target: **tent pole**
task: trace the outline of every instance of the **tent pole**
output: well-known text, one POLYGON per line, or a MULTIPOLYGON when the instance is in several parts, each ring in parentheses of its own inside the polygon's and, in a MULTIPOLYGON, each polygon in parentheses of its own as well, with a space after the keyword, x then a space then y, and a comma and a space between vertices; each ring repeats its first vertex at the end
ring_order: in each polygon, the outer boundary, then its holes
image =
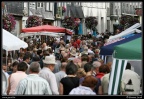
POLYGON ((6 51, 6 67, 8 64, 7 63, 8 51, 6 51))

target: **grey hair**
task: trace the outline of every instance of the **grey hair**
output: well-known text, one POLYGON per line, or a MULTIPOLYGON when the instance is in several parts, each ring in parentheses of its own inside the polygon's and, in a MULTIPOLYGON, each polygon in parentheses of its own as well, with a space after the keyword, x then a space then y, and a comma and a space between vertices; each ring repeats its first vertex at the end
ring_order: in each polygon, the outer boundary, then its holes
POLYGON ((41 70, 40 65, 38 62, 33 62, 30 64, 29 71, 36 73, 40 71, 41 70))
POLYGON ((95 61, 92 63, 93 69, 101 66, 101 63, 99 61, 95 61))

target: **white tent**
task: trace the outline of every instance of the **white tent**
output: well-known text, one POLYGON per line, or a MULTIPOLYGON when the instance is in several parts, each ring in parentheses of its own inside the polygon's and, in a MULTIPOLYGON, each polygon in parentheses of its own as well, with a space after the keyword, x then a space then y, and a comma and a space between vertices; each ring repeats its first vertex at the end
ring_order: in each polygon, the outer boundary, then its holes
POLYGON ((45 35, 53 37, 58 37, 66 35, 64 34, 66 33, 62 33, 48 32, 30 32, 32 33, 28 32, 30 33, 21 33, 19 36, 19 38, 24 38, 30 36, 43 35, 45 35))
POLYGON ((3 36, 2 40, 3 38, 2 43, 3 41, 2 45, 3 43, 2 48, 7 51, 18 50, 21 48, 27 48, 28 46, 28 44, 20 39, 9 32, 4 29, 3 30, 2 34, 3 36))
POLYGON ((5 73, 2 69, 2 94, 5 95, 6 95, 8 85, 8 81, 5 73))
POLYGON ((136 28, 142 27, 141 26, 141 24, 140 23, 136 23, 136 24, 132 26, 118 34, 114 36, 110 36, 110 39, 109 37, 108 42, 110 42, 114 40, 123 36, 131 34, 135 32, 139 33, 143 32, 140 30, 136 28))

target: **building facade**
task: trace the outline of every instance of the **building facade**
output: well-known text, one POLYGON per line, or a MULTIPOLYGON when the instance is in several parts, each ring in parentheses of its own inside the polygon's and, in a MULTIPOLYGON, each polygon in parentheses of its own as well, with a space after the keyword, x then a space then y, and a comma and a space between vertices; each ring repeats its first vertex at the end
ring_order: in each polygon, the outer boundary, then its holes
POLYGON ((121 16, 122 15, 131 15, 135 17, 138 17, 140 21, 141 24, 142 22, 142 2, 5 2, 5 11, 2 12, 13 14, 16 20, 16 25, 15 30, 11 31, 16 35, 20 35, 19 34, 22 28, 25 28, 26 24, 26 19, 27 21, 28 16, 32 15, 36 15, 42 17, 44 26, 46 24, 57 26, 63 26, 62 24, 62 20, 63 20, 65 16, 69 16, 77 18, 79 18, 81 22, 82 30, 82 34, 86 35, 87 33, 91 31, 87 29, 85 25, 85 18, 89 16, 93 16, 97 18, 98 22, 97 29, 99 33, 101 33, 105 32, 106 29, 111 32, 114 32, 115 25, 119 24, 119 19, 121 16), (62 12, 62 7, 66 7, 66 11, 64 12, 62 12), (19 6, 14 6, 17 5, 19 6))
POLYGON ((109 17, 110 15, 110 22, 109 24, 111 33, 112 32, 114 32, 116 28, 116 24, 117 25, 119 24, 119 20, 122 15, 128 15, 138 18, 141 24, 142 24, 142 2, 110 2, 110 14, 106 13, 108 14, 109 17))
MULTIPOLYGON (((99 33, 105 32, 106 28, 107 28, 106 19, 107 15, 106 17, 106 3, 100 2, 83 2, 82 5, 83 10, 84 14, 85 17, 92 16, 97 18, 98 22, 98 23, 97 27, 96 27, 99 33)), ((88 30, 85 26, 85 24, 83 24, 84 29, 83 27, 84 34, 86 34, 91 30, 88 30)))
POLYGON ((8 13, 13 15, 16 21, 16 25, 14 30, 10 32, 12 32, 15 36, 18 36, 22 28, 22 20, 23 16, 24 2, 13 2, 15 3, 11 2, 4 2, 5 6, 4 10, 5 9, 4 11, 6 11, 2 14, 4 14, 8 13))

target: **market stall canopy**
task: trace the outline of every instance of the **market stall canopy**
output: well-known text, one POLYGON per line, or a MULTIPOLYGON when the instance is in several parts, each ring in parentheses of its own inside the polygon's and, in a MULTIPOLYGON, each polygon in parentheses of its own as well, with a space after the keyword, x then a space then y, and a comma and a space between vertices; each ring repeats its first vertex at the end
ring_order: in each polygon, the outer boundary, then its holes
POLYGON ((123 59, 136 60, 141 60, 142 58, 142 38, 140 38, 142 37, 138 38, 129 42, 119 45, 114 47, 114 57, 119 59, 123 59))
POLYGON ((29 33, 35 32, 33 33, 38 32, 36 33, 40 32, 38 33, 47 32, 60 33, 65 33, 69 35, 72 35, 72 32, 65 28, 56 26, 46 25, 42 25, 44 26, 39 26, 27 28, 22 29, 22 33, 27 33, 31 32, 29 33))
POLYGON ((139 23, 137 23, 127 29, 116 35, 112 36, 110 36, 109 40, 108 38, 108 42, 109 42, 123 36, 136 32, 139 33, 143 32, 137 28, 141 27, 141 24, 139 23))
POLYGON ((3 36, 2 40, 3 38, 2 42, 3 41, 2 45, 3 43, 2 47, 3 45, 3 49, 7 51, 18 50, 21 48, 27 48, 28 46, 28 44, 20 39, 9 32, 4 29, 3 30, 2 34, 3 36))
POLYGON ((114 51, 114 47, 117 45, 119 45, 133 40, 137 38, 140 38, 142 34, 141 33, 137 33, 139 34, 135 34, 128 37, 126 35, 125 38, 120 39, 113 43, 112 41, 111 44, 101 47, 100 51, 100 55, 112 55, 112 54, 114 51))
POLYGON ((31 33, 30 32, 28 33, 21 33, 19 36, 19 38, 24 38, 29 36, 40 35, 45 35, 53 37, 60 37, 65 35, 65 33, 60 33, 48 32, 36 33, 38 32, 34 33, 35 32, 31 33))
POLYGON ((138 38, 123 44, 115 46, 114 49, 113 58, 112 69, 110 74, 110 78, 108 92, 109 95, 118 95, 119 91, 118 89, 120 89, 122 76, 124 71, 126 67, 126 65, 129 59, 130 60, 137 61, 141 61, 142 59, 142 38, 140 38, 142 37, 138 38))

